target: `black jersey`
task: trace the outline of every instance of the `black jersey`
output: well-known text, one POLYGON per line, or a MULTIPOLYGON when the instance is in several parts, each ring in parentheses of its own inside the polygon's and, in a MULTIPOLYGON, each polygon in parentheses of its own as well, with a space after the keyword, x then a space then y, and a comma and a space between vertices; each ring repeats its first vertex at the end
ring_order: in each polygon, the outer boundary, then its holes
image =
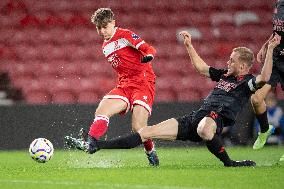
POLYGON ((209 70, 210 78, 214 81, 218 82, 215 87, 206 98, 203 104, 200 109, 201 110, 211 111, 215 111, 222 115, 226 122, 227 126, 235 124, 236 117, 237 115, 248 101, 250 97, 257 89, 253 87, 253 82, 255 82, 255 78, 253 75, 249 74, 236 77, 234 76, 226 76, 227 70, 217 69, 210 67, 209 70))
POLYGON ((284 0, 280 0, 276 3, 273 16, 273 33, 276 33, 282 37, 280 45, 277 45, 279 46, 274 49, 277 50, 279 53, 282 49, 283 51, 284 43, 284 0))
POLYGON ((274 49, 273 54, 273 69, 269 83, 272 87, 276 86, 278 82, 280 82, 283 90, 284 90, 284 75, 283 77, 284 71, 284 0, 280 0, 276 3, 273 16, 273 31, 274 35, 276 33, 281 36, 281 40, 279 45, 274 49))

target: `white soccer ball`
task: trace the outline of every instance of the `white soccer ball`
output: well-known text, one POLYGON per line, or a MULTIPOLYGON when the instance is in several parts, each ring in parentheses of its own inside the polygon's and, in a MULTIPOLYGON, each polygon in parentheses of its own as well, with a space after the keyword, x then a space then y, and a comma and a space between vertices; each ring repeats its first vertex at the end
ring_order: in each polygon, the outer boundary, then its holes
POLYGON ((35 161, 40 163, 44 163, 50 160, 53 155, 54 149, 52 143, 48 140, 44 138, 37 138, 30 144, 29 151, 30 155, 35 161))

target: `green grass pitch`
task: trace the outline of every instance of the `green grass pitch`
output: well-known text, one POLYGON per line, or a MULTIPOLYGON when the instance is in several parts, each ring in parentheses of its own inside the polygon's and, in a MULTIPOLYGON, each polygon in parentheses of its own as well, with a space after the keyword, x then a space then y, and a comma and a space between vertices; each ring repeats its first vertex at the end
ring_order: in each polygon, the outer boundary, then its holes
POLYGON ((56 150, 52 159, 48 162, 44 164, 37 163, 29 157, 28 150, 22 151, 0 151, 0 189, 30 189, 39 188, 43 189, 47 188, 54 189, 54 188, 83 189, 91 188, 96 189, 200 189, 231 189, 235 188, 246 189, 283 189, 284 185, 284 162, 279 162, 280 157, 284 154, 284 147, 272 147, 268 146, 263 149, 255 152, 251 147, 231 147, 226 149, 232 158, 240 160, 245 159, 251 159, 257 162, 257 167, 253 168, 249 167, 241 168, 227 168, 223 167, 222 163, 209 153, 206 148, 202 147, 180 148, 158 148, 158 152, 160 159, 160 167, 156 168, 148 166, 148 162, 142 148, 138 148, 130 150, 103 150, 93 155, 89 155, 78 151, 56 150))

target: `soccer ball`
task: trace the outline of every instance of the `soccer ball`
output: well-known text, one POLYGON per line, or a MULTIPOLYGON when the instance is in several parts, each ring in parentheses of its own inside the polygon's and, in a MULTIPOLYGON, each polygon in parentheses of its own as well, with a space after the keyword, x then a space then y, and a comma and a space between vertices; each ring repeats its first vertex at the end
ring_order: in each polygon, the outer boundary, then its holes
POLYGON ((54 150, 52 143, 48 140, 44 138, 37 138, 30 144, 29 151, 31 158, 35 160, 35 161, 40 163, 44 163, 50 160, 53 154, 54 150))

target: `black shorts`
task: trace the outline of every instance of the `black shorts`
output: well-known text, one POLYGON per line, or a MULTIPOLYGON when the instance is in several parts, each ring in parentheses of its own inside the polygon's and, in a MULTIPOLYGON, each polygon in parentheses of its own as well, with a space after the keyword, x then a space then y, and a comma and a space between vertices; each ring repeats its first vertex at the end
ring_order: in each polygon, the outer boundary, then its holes
POLYGON ((217 127, 216 134, 220 135, 224 126, 224 122, 223 119, 221 115, 213 111, 198 111, 175 119, 178 121, 178 129, 177 140, 181 140, 186 141, 184 140, 189 140, 193 142, 199 142, 203 140, 198 134, 197 132, 197 128, 200 121, 205 117, 211 117, 216 123, 217 127))
POLYGON ((268 82, 272 87, 276 87, 277 83, 280 83, 281 85, 282 90, 284 91, 284 57, 280 56, 273 56, 273 67, 271 76, 269 81, 268 82))

